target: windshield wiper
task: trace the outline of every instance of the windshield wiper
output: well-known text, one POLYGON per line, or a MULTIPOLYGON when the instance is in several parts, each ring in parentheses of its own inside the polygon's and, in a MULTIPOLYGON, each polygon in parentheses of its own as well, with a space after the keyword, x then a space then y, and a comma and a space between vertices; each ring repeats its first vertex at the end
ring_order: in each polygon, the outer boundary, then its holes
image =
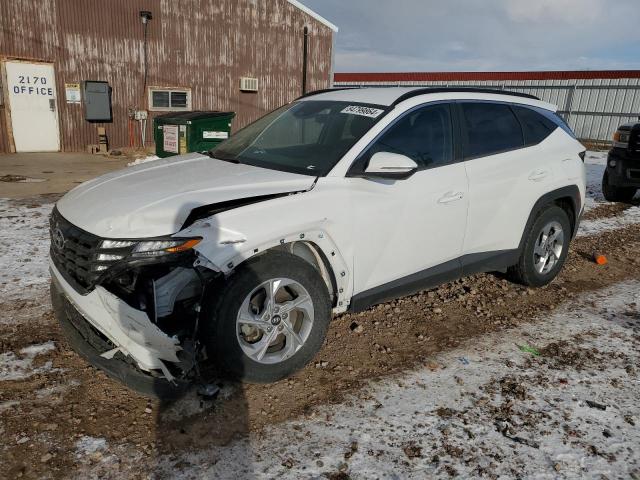
POLYGON ((222 155, 214 153, 214 151, 212 150, 207 150, 209 151, 205 152, 208 156, 214 159, 225 161, 236 164, 240 164, 240 162, 237 158, 231 157, 226 157, 222 155))

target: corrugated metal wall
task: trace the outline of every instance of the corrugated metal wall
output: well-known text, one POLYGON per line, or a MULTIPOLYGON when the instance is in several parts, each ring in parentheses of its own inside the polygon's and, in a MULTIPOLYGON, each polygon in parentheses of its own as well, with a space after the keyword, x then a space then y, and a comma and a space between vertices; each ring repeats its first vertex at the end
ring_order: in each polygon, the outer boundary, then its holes
MULTIPOLYGON (((302 86, 303 27, 309 26, 308 90, 326 88, 331 84, 332 30, 284 0, 0 0, 0 57, 30 59, 53 63, 56 71, 57 95, 60 120, 62 149, 66 151, 79 150, 97 142, 96 126, 105 126, 112 147, 128 145, 127 112, 129 107, 145 108, 146 94, 143 90, 143 30, 138 11, 147 10, 154 14, 148 28, 148 86, 187 87, 192 88, 192 106, 194 110, 229 110, 237 112, 234 130, 300 95, 302 86), (108 81, 113 89, 113 122, 106 124, 87 123, 84 119, 83 105, 65 103, 64 83, 79 83, 85 80, 108 81), (259 93, 243 93, 238 89, 241 75, 259 78, 259 93)), ((0 152, 9 150, 2 119, 0 125, 0 152)), ((152 141, 150 120, 147 138, 152 141)), ((1 106, 0 116, 5 116, 1 106)))
MULTIPOLYGON (((341 74, 337 74, 335 86, 417 86, 436 87, 457 86, 495 88, 517 91, 534 95, 545 101, 555 104, 580 139, 592 142, 609 142, 618 125, 631 121, 637 121, 640 114, 640 78, 600 78, 513 80, 443 80, 426 81, 422 80, 370 81, 338 81, 341 74)), ((456 76, 452 72, 449 76, 456 76)))

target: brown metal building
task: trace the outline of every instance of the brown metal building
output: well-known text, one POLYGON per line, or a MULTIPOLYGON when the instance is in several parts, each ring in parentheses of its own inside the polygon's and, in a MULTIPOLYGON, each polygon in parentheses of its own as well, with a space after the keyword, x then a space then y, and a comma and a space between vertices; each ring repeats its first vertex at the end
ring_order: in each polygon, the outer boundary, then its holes
POLYGON ((241 127, 265 113, 300 96, 305 82, 307 91, 329 87, 331 82, 333 34, 337 27, 294 0, 0 0, 0 152, 60 150, 77 151, 97 142, 97 127, 105 127, 111 147, 128 146, 131 137, 130 123, 135 127, 135 140, 139 143, 139 122, 130 122, 129 112, 135 109, 148 111, 147 145, 152 144, 152 117, 170 111, 209 110, 236 111, 233 129, 241 127), (108 82, 111 92, 111 122, 86 121, 87 95, 86 81, 108 82), (305 30, 307 55, 305 69, 305 30), (144 16, 148 19, 145 33, 144 16), (57 130, 57 149, 54 137, 57 130))

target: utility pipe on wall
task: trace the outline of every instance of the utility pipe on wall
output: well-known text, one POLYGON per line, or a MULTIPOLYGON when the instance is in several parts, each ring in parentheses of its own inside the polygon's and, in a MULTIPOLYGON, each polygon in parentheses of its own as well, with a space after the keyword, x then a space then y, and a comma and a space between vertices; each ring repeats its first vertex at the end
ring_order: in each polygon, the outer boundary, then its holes
POLYGON ((302 78, 302 93, 303 95, 307 93, 307 73, 308 51, 308 37, 309 35, 307 26, 304 27, 303 46, 303 55, 302 78))

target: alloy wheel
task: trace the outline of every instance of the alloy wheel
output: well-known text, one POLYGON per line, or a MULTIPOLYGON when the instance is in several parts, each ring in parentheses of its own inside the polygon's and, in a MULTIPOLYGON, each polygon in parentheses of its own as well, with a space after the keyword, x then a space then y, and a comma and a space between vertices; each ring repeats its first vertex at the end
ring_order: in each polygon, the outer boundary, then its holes
POLYGON ((545 275, 551 271, 558 262, 563 251, 564 245, 564 232, 560 223, 556 221, 551 221, 544 226, 537 237, 534 247, 533 256, 534 269, 540 274, 545 275))
POLYGON ((237 340, 244 353, 255 362, 266 364, 281 363, 291 357, 304 346, 311 332, 314 319, 313 301, 307 290, 298 282, 285 278, 274 278, 260 284, 247 295, 242 303, 237 316, 236 327, 237 340))

